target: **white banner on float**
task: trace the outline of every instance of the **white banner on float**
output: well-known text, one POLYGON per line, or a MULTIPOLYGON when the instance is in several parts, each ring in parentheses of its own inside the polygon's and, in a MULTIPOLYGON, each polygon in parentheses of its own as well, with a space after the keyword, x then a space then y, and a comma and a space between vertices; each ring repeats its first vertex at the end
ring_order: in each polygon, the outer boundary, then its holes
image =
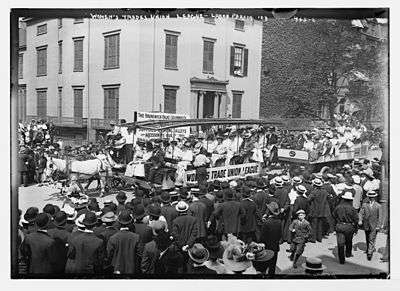
POLYGON ((291 159, 301 160, 308 161, 309 157, 309 155, 307 151, 296 150, 288 149, 278 149, 278 158, 290 160, 291 159))
MULTIPOLYGON (((163 120, 182 119, 189 119, 189 115, 157 112, 136 112, 137 121, 163 120)), ((162 137, 163 139, 188 137, 190 133, 190 127, 181 127, 172 129, 162 132, 162 137)), ((156 130, 138 129, 136 133, 136 138, 140 140, 152 140, 157 139, 161 137, 161 132, 156 130)))
MULTIPOLYGON (((221 180, 229 180, 241 178, 249 176, 254 176, 259 174, 261 170, 261 165, 258 163, 245 163, 247 164, 232 165, 220 167, 208 168, 207 171, 207 181, 212 181, 220 179, 221 180)), ((190 171, 186 171, 186 179, 188 183, 197 183, 196 173, 195 169, 190 171)))

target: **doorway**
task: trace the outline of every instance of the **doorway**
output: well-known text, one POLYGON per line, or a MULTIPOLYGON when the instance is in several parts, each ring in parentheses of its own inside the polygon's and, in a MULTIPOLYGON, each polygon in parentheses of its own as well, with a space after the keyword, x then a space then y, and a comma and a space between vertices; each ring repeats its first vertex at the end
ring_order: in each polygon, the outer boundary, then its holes
POLYGON ((207 91, 204 95, 203 102, 203 118, 213 118, 214 116, 214 107, 215 93, 211 91, 207 91))

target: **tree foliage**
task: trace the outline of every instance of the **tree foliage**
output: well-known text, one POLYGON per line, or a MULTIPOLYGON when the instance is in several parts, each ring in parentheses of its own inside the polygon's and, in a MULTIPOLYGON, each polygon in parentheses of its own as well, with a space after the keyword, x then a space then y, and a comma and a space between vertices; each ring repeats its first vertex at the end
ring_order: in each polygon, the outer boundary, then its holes
MULTIPOLYGON (((376 54, 376 42, 367 39, 357 30, 351 26, 350 21, 336 20, 321 20, 301 22, 291 20, 270 20, 264 23, 263 42, 261 93, 261 115, 267 117, 275 116, 286 117, 317 117, 322 104, 328 106, 330 118, 333 118, 334 110, 338 103, 338 92, 342 89, 340 85, 345 78, 350 80, 355 71, 360 71, 369 77, 378 74, 378 63, 382 58, 376 54)), ((354 85, 350 82, 350 96, 352 101, 362 99, 361 103, 371 105, 377 102, 364 102, 368 98, 378 100, 376 94, 381 89, 384 82, 374 82, 368 85, 364 83, 362 87, 370 93, 366 95, 355 94, 354 85)))

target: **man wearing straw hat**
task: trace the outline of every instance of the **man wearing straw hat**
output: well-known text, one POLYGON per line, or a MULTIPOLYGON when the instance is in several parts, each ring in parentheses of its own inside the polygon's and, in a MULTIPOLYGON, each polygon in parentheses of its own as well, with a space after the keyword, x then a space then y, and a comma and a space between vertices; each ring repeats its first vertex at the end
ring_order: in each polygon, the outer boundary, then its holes
POLYGON ((342 195, 342 199, 338 206, 334 209, 333 213, 333 217, 335 221, 336 225, 336 232, 338 248, 338 253, 340 265, 345 263, 345 257, 352 257, 352 244, 353 234, 357 232, 358 215, 352 204, 353 196, 351 192, 346 192, 342 195))
POLYGON ((379 230, 383 228, 383 217, 382 208, 380 204, 375 200, 378 195, 375 191, 368 191, 367 194, 367 199, 363 204, 360 211, 359 216, 359 220, 358 224, 363 227, 365 233, 367 249, 367 259, 370 260, 372 259, 373 253, 375 250, 375 243, 377 234, 379 230))

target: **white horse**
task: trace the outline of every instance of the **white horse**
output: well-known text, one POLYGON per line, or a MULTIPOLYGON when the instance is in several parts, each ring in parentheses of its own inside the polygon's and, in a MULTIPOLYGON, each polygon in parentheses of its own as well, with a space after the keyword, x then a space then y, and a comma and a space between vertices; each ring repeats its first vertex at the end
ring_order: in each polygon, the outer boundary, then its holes
POLYGON ((103 195, 105 190, 106 178, 108 176, 112 176, 112 168, 117 165, 113 160, 108 152, 104 154, 100 154, 92 159, 84 161, 70 160, 68 161, 63 159, 55 158, 47 156, 47 163, 45 173, 47 177, 50 177, 55 171, 59 171, 65 174, 69 175, 70 181, 75 182, 80 178, 85 178, 87 179, 92 177, 95 175, 99 175, 100 179, 101 195, 103 195))

